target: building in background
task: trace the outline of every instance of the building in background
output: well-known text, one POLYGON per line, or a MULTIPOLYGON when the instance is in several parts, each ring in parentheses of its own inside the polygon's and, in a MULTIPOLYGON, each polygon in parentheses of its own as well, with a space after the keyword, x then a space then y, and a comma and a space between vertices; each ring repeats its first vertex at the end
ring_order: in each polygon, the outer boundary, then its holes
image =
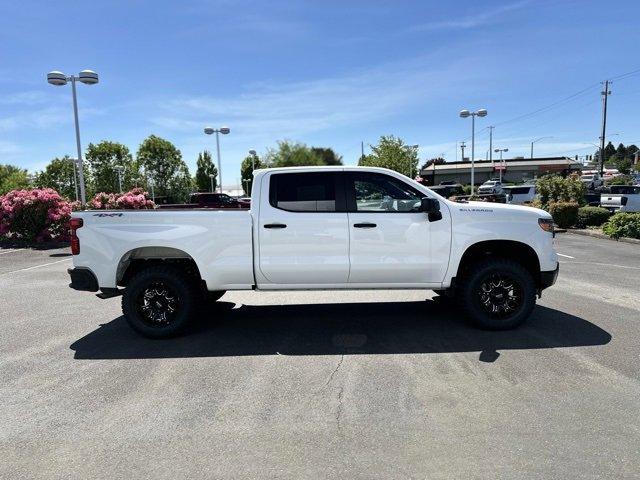
MULTIPOLYGON (((547 157, 528 159, 520 158, 504 159, 501 165, 499 160, 475 160, 475 184, 479 185, 488 180, 499 177, 501 167, 503 183, 520 183, 548 174, 555 173, 563 175, 567 175, 573 172, 581 172, 583 165, 574 158, 564 157, 547 157)), ((462 162, 449 162, 437 165, 433 164, 426 168, 421 170, 420 175, 426 185, 437 185, 443 182, 454 182, 462 184, 470 184, 471 164, 469 160, 462 162)))

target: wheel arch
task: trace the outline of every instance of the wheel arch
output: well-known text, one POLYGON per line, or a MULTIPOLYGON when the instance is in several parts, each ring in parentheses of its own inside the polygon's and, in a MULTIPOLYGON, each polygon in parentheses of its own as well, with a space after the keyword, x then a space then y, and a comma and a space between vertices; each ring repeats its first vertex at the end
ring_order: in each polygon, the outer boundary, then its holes
POLYGON ((136 273, 149 266, 170 264, 178 266, 186 271, 190 275, 202 280, 201 274, 197 264, 193 257, 183 250, 171 247, 155 246, 136 247, 123 255, 118 263, 116 274, 116 284, 122 286, 126 286, 128 282, 136 273))
POLYGON ((520 264, 531 273, 532 277, 538 287, 540 284, 540 262, 536 251, 529 245, 523 242, 512 240, 485 240, 473 244, 467 247, 462 256, 457 269, 453 282, 462 278, 474 262, 491 256, 515 261, 520 264))

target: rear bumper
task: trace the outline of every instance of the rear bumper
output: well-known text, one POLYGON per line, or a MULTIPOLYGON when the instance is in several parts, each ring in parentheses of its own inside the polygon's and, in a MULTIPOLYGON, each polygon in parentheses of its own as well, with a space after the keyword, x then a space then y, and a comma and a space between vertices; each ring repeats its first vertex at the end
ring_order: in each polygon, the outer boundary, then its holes
POLYGON ((96 277, 90 269, 86 268, 71 268, 67 270, 71 278, 70 288, 81 291, 95 292, 99 290, 98 282, 96 277))
POLYGON ((540 274, 540 287, 539 285, 540 290, 546 289, 551 286, 556 282, 559 271, 559 263, 555 270, 551 271, 541 271, 540 274))

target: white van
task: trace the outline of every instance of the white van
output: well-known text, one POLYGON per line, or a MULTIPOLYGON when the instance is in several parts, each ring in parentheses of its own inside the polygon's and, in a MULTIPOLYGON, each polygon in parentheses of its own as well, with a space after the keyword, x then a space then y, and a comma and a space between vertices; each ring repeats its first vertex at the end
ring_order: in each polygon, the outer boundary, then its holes
POLYGON ((503 187, 506 197, 507 203, 512 204, 517 204, 519 205, 531 203, 535 199, 536 193, 536 185, 517 185, 513 186, 507 186, 503 187))

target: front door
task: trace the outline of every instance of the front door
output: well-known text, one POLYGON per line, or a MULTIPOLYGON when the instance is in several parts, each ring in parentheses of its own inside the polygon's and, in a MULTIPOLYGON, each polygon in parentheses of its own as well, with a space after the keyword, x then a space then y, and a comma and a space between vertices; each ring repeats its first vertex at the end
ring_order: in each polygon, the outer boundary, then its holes
POLYGON ((350 246, 350 284, 429 284, 441 282, 445 274, 449 256, 449 223, 448 216, 436 222, 429 222, 426 214, 420 211, 421 199, 426 195, 400 179, 383 173, 363 172, 351 172, 347 174, 346 189, 346 199, 349 218, 350 246))
POLYGON ((347 283, 349 272, 349 235, 343 189, 340 184, 342 171, 331 172, 275 173, 263 177, 262 191, 269 191, 269 198, 260 198, 259 226, 258 230, 259 260, 260 271, 270 284, 298 286, 309 285, 330 285, 341 286, 347 283))

